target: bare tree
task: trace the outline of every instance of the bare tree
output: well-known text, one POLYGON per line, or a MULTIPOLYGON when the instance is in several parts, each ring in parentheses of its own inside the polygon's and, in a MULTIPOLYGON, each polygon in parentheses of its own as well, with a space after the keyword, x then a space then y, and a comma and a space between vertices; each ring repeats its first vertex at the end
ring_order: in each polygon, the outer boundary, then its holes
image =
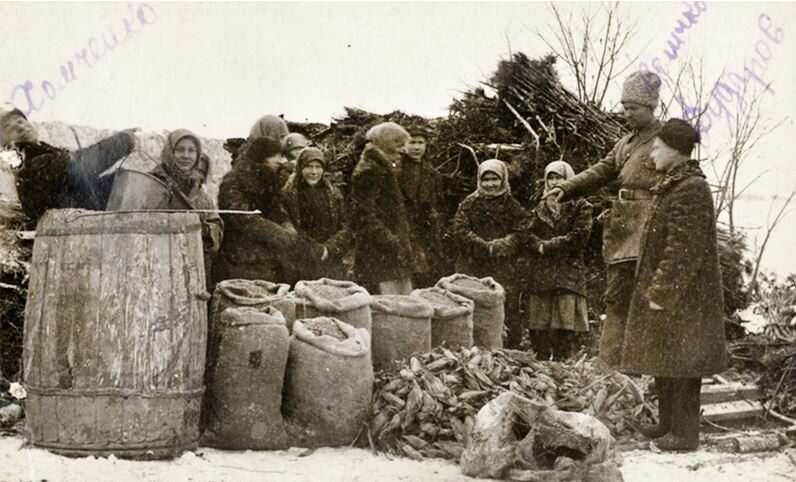
POLYGON ((619 54, 634 35, 637 27, 636 23, 624 19, 618 2, 587 6, 580 13, 580 22, 575 22, 571 12, 565 17, 559 8, 553 2, 547 5, 554 19, 554 23, 548 26, 549 32, 544 33, 537 31, 537 35, 557 57, 562 60, 574 76, 579 100, 601 106, 612 81, 624 73, 638 57, 628 59, 626 63, 619 65, 619 54))
POLYGON ((769 214, 766 228, 766 232, 762 242, 755 252, 754 267, 749 286, 749 292, 756 293, 758 286, 758 276, 764 252, 774 230, 784 218, 788 208, 796 195, 796 188, 793 188, 772 221, 770 215, 776 198, 773 200, 769 208, 769 214))

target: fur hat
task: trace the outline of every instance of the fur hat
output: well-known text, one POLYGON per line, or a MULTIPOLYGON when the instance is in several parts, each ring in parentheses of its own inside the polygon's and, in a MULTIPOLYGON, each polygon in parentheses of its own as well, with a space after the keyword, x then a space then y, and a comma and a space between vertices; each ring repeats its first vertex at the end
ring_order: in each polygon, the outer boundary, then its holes
POLYGON ((675 149, 685 155, 690 155, 693 149, 695 144, 699 143, 701 139, 699 132, 686 121, 678 118, 672 118, 663 124, 657 136, 667 145, 675 149))
POLYGON ((660 77, 654 73, 646 70, 634 72, 627 77, 623 85, 621 100, 622 103, 633 103, 649 107, 654 110, 657 106, 659 102, 659 93, 661 85, 660 77))

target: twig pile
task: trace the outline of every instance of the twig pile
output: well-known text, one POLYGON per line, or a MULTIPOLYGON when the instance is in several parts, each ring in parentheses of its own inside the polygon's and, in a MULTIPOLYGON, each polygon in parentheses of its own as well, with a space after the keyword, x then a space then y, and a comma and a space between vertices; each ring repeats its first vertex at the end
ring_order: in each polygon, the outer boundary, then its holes
POLYGON ((546 402, 561 410, 580 411, 596 416, 618 436, 632 434, 632 428, 626 425, 627 421, 646 417, 650 412, 643 396, 643 388, 624 375, 614 372, 604 373, 598 370, 593 359, 587 359, 585 355, 567 362, 540 362, 527 353, 513 350, 483 351, 476 347, 454 351, 439 347, 428 353, 413 357, 393 372, 382 372, 377 375, 372 414, 368 435, 372 448, 417 459, 426 457, 459 458, 463 449, 466 435, 474 423, 474 417, 481 407, 501 393, 508 390, 533 400, 546 402))

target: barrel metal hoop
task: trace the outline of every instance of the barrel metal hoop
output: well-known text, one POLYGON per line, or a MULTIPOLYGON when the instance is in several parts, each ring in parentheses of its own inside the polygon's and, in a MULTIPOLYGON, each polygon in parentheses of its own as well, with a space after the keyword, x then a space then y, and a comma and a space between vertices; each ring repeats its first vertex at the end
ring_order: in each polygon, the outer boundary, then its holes
POLYGON ((37 230, 36 235, 38 237, 48 236, 52 237, 61 236, 86 235, 125 234, 157 235, 162 234, 186 234, 192 232, 201 230, 201 224, 197 223, 180 226, 171 226, 167 225, 159 226, 147 226, 145 230, 142 226, 92 226, 80 227, 58 228, 44 228, 37 230))
POLYGON ((112 396, 116 396, 124 398, 151 398, 164 399, 168 398, 183 399, 190 399, 200 397, 205 391, 204 387, 196 389, 190 390, 166 392, 137 391, 132 389, 112 388, 84 389, 77 390, 52 387, 45 387, 25 386, 26 391, 32 394, 44 396, 85 397, 112 396))

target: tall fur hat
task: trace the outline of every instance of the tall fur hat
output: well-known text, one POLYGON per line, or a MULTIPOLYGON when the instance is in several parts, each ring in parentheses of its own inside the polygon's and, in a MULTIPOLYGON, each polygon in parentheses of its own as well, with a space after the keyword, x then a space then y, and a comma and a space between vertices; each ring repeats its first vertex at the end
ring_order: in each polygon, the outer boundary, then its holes
POLYGON ((644 70, 632 73, 628 76, 623 85, 621 100, 624 103, 633 103, 649 107, 654 110, 658 106, 661 83, 660 77, 656 74, 649 71, 644 70))

